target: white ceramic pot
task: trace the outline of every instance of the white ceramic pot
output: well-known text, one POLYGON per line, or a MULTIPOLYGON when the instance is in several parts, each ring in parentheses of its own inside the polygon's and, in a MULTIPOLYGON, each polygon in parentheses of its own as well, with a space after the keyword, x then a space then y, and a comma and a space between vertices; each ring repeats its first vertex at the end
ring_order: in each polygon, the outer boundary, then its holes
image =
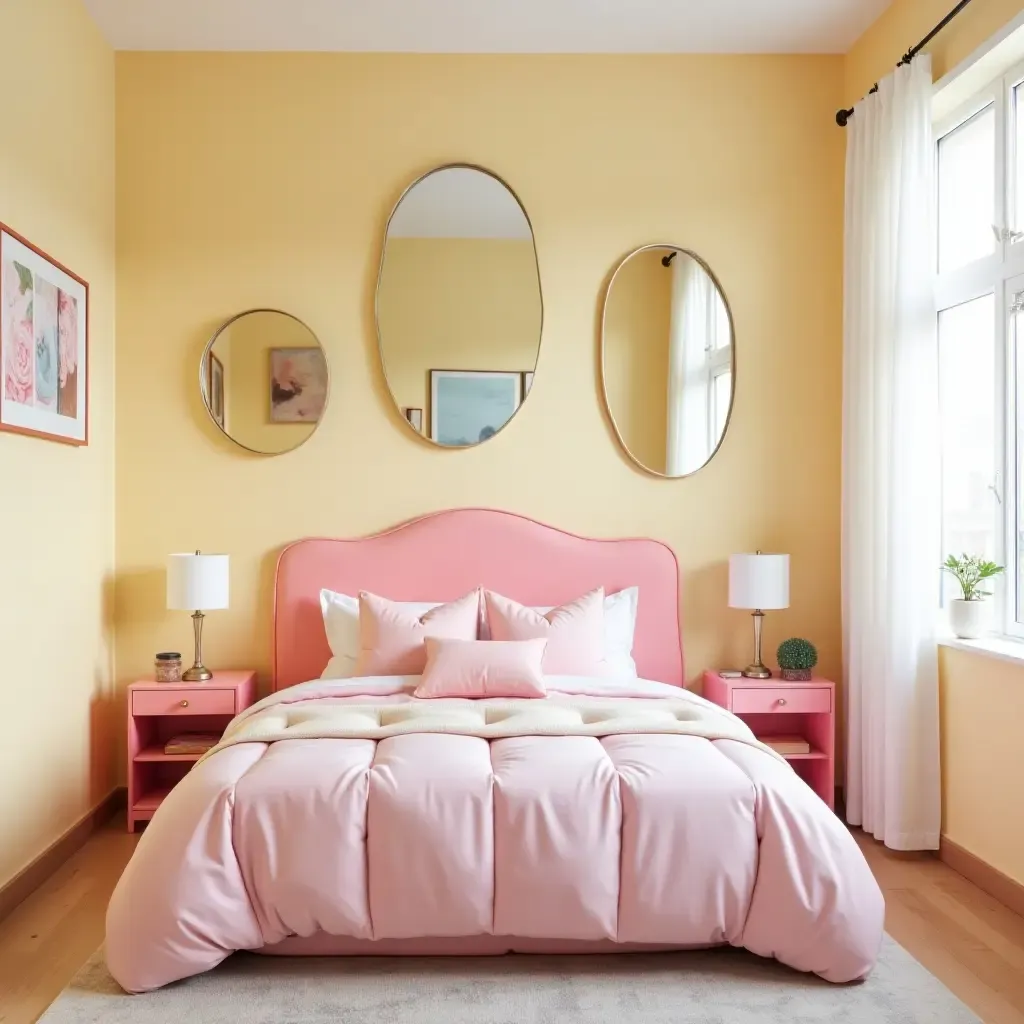
POLYGON ((990 624, 990 603, 985 600, 978 600, 968 601, 961 599, 950 600, 949 609, 950 625, 956 637, 963 639, 977 639, 989 632, 990 624))

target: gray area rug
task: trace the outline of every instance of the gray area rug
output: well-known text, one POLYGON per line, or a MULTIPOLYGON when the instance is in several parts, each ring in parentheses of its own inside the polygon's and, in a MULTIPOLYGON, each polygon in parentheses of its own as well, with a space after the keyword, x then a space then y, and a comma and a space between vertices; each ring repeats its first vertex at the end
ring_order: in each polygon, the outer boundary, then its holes
POLYGON ((506 957, 467 959, 282 959, 239 953, 213 972, 144 996, 125 996, 110 977, 98 951, 41 1019, 46 1024, 308 1024, 628 1024, 980 1024, 978 1019, 910 955, 887 937, 879 964, 867 982, 838 987, 733 949, 700 952, 573 957, 506 957))

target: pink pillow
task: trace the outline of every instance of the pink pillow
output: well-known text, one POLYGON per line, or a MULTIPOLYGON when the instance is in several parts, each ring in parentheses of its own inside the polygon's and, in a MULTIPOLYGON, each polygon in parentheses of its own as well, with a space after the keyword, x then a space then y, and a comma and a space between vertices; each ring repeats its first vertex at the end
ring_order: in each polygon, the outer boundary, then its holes
POLYGON ((428 637, 425 642, 427 657, 426 669, 413 696, 421 698, 457 697, 470 698, 499 697, 534 698, 547 696, 542 676, 542 663, 547 639, 505 642, 454 640, 428 637))
POLYGON ((485 591, 486 616, 493 641, 518 641, 545 637, 548 641, 543 660, 544 673, 586 676, 606 676, 614 673, 606 661, 604 627, 604 590, 599 588, 569 603, 544 614, 490 591, 485 591))
POLYGON ((465 640, 476 640, 479 620, 480 592, 475 590, 456 601, 436 607, 419 616, 401 605, 367 592, 359 594, 359 617, 360 649, 354 672, 355 676, 422 674, 427 658, 424 642, 427 637, 440 637, 465 640))

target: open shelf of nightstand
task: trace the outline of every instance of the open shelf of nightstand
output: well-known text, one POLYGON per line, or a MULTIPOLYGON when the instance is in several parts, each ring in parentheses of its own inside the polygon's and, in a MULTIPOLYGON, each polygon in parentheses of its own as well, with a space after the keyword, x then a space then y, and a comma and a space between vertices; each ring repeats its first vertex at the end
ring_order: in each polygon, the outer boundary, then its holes
POLYGON ((198 761, 204 754, 202 753, 169 754, 164 751, 163 746, 156 745, 147 747, 137 753, 133 758, 133 762, 166 762, 170 763, 181 762, 186 763, 198 761))

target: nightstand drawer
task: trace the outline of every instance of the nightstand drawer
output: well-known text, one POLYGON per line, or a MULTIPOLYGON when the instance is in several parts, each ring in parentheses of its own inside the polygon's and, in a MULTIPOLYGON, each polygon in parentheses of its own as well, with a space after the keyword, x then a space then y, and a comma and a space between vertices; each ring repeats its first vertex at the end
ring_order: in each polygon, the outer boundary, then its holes
POLYGON ((775 688, 767 686, 737 688, 732 691, 732 712, 737 713, 830 713, 832 709, 831 689, 827 687, 815 688, 775 688))
POLYGON ((132 713, 137 716, 194 715, 235 715, 235 693, 234 689, 208 690, 197 690, 196 688, 180 689, 170 686, 166 692, 153 690, 135 690, 132 695, 132 713))

